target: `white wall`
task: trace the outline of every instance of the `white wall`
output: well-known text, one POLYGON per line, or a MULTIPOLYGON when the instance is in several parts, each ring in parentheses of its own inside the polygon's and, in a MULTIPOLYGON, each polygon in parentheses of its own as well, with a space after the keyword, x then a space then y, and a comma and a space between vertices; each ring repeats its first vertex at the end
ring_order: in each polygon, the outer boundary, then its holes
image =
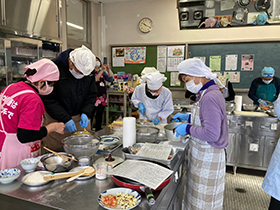
MULTIPOLYGON (((231 42, 243 42, 266 41, 280 41, 280 25, 241 27, 210 29, 194 29, 180 30, 179 26, 179 22, 177 4, 177 0, 138 0, 140 1, 113 3, 104 4, 105 27, 105 31, 104 33, 106 42, 103 48, 104 56, 111 57, 110 46, 115 45, 124 46, 128 45, 159 44, 194 43, 208 43, 231 42), (143 17, 147 17, 151 18, 154 24, 154 28, 150 33, 146 34, 141 33, 138 28, 138 23, 143 17)), ((248 93, 239 93, 245 97, 248 93)))

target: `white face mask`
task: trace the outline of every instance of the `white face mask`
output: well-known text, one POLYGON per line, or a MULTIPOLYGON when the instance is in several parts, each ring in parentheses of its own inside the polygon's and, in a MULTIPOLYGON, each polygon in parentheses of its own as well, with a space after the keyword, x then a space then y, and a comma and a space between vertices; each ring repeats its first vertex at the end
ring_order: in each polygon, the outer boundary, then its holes
POLYGON ((96 65, 95 66, 96 68, 100 68, 101 64, 99 61, 96 61, 96 65))
POLYGON ((84 77, 84 75, 79 73, 74 70, 76 69, 69 69, 71 73, 76 79, 80 79, 84 77))
POLYGON ((196 94, 196 93, 200 92, 199 91, 203 86, 201 82, 197 85, 196 86, 193 80, 190 81, 185 84, 185 85, 187 89, 191 92, 196 94))
POLYGON ((270 84, 271 83, 273 79, 269 80, 261 80, 266 84, 270 84))
POLYGON ((46 83, 46 89, 44 92, 43 89, 42 90, 40 86, 38 89, 39 95, 48 95, 53 91, 53 87, 54 86, 50 87, 47 82, 46 83))

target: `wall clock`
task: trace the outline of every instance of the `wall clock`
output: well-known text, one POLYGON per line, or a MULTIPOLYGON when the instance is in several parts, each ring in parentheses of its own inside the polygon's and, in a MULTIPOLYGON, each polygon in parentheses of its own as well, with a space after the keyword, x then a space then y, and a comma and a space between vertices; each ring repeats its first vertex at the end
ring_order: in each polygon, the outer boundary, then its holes
POLYGON ((153 26, 153 23, 151 19, 146 17, 142 19, 141 19, 138 26, 141 32, 144 33, 148 33, 152 30, 153 26))

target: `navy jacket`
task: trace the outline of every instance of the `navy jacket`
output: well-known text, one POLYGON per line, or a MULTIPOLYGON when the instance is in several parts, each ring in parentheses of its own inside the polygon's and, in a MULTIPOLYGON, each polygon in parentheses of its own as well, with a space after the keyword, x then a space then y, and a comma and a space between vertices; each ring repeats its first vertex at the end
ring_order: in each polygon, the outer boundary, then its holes
POLYGON ((69 65, 68 61, 69 53, 74 49, 68 49, 60 54, 54 62, 58 67, 60 72, 60 76, 59 81, 55 84, 53 92, 49 95, 45 96, 41 96, 47 113, 54 119, 64 123, 68 122, 71 118, 73 116, 84 113, 90 118, 92 117, 92 113, 97 94, 97 89, 96 87, 94 74, 92 72, 89 76, 85 76, 81 79, 77 79, 73 76, 69 70, 69 65))

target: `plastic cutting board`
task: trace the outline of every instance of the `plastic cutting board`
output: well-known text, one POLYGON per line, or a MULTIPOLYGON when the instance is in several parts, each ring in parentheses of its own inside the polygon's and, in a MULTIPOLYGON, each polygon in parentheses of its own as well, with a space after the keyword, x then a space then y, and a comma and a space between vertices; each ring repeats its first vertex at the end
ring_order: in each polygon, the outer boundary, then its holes
POLYGON ((237 115, 245 116, 258 117, 268 117, 269 115, 265 113, 261 112, 257 112, 245 111, 234 111, 234 114, 237 115))

